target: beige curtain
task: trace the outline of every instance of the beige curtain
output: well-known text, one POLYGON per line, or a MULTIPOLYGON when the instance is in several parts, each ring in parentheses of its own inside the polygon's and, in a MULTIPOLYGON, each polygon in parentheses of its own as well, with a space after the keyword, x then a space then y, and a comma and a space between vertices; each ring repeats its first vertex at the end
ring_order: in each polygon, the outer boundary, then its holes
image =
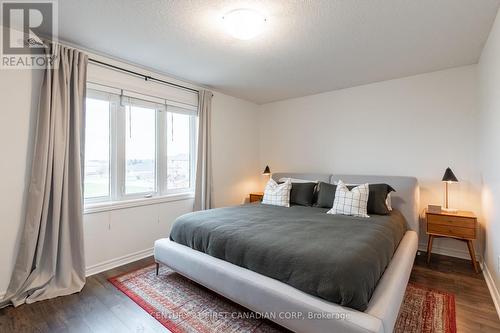
POLYGON ((212 175, 211 128, 211 107, 213 94, 209 91, 203 90, 199 92, 198 113, 198 132, 196 180, 194 207, 195 211, 213 208, 212 187, 212 175))
POLYGON ((86 76, 88 57, 79 51, 54 44, 54 65, 46 69, 40 96, 35 144, 24 229, 16 262, 7 293, 2 306, 10 304, 17 306, 23 303, 29 303, 77 292, 81 290, 85 282, 85 268, 83 242, 82 209, 82 171, 84 135, 84 107, 86 88, 86 76))

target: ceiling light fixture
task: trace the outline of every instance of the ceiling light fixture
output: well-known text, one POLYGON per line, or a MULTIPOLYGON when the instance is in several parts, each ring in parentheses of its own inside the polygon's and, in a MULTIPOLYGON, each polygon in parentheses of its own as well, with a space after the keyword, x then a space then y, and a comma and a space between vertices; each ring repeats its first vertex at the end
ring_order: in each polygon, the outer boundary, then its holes
POLYGON ((262 14, 255 10, 251 9, 236 9, 227 13, 222 17, 225 28, 227 32, 234 37, 243 40, 248 40, 255 37, 260 34, 263 30, 266 22, 266 18, 262 14))

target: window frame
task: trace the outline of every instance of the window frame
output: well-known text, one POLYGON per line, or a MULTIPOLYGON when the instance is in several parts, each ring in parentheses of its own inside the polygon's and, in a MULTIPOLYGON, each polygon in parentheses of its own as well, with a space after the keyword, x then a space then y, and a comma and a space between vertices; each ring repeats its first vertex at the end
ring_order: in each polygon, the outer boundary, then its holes
POLYGON ((193 197, 195 186, 195 178, 197 147, 197 129, 198 117, 193 106, 186 106, 186 112, 176 112, 168 109, 174 109, 182 110, 183 104, 165 100, 144 94, 133 92, 124 99, 124 90, 110 87, 92 84, 86 88, 90 91, 86 98, 101 99, 93 96, 103 96, 103 100, 109 101, 110 131, 110 142, 109 152, 110 156, 109 171, 109 196, 90 198, 84 198, 84 207, 91 210, 95 207, 116 206, 122 206, 128 202, 144 202, 148 201, 155 202, 162 198, 169 198, 174 196, 183 197, 193 197), (134 193, 126 194, 126 172, 126 105, 136 105, 140 107, 155 109, 155 190, 150 192, 134 193), (167 177, 168 173, 167 162, 168 153, 167 148, 167 112, 181 113, 186 114, 190 117, 189 158, 189 187, 180 189, 167 189, 167 177), (164 101, 163 105, 158 101, 164 101))

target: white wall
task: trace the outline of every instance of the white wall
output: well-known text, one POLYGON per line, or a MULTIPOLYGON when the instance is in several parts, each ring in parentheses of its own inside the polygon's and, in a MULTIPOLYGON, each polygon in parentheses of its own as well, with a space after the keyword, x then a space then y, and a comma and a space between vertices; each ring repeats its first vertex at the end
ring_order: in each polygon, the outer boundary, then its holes
POLYGON ((32 98, 39 95, 42 75, 41 71, 19 70, 0 70, 0 150, 2 157, 0 164, 1 185, 0 200, 0 297, 7 288, 14 262, 13 256, 17 251, 20 232, 24 221, 24 210, 26 202, 27 175, 31 164, 31 148, 34 135, 34 111, 37 106, 38 98, 32 98))
MULTIPOLYGON (((480 156, 483 186, 482 190, 483 210, 485 218, 486 239, 485 244, 485 263, 496 287, 500 288, 500 195, 500 10, 482 54, 479 65, 480 99, 481 103, 479 132, 480 136, 480 156)), ((496 290, 496 300, 500 302, 500 296, 496 290)), ((500 307, 496 308, 500 311, 500 307)))
MULTIPOLYGON (((33 132, 42 73, 25 70, 1 70, 0 75, 1 108, 0 117, 0 150, 5 157, 0 164, 0 174, 3 175, 0 200, 0 296, 7 290, 14 262, 22 226, 24 222, 24 209, 34 134, 33 132)), ((110 211, 84 214, 84 229, 85 251, 87 271, 93 273, 114 265, 150 255, 154 240, 168 236, 171 225, 176 217, 192 210, 193 198, 170 202, 110 211)), ((255 136, 258 132, 258 107, 254 104, 216 92, 213 101, 213 138, 214 190, 215 202, 218 206, 241 203, 251 190, 258 190, 259 148, 255 136)), ((95 68, 89 72, 89 78, 97 78, 96 73, 104 73, 95 68)), ((146 70, 109 60, 114 63, 143 72, 146 70)), ((173 79, 155 73, 146 72, 153 76, 169 80, 173 79)), ((131 79, 131 88, 136 80, 131 79)))
MULTIPOLYGON (((260 110, 261 124, 261 166, 268 164, 273 171, 314 172, 414 176, 418 178, 421 189, 421 209, 430 204, 442 204, 443 185, 440 181, 446 167, 450 166, 461 182, 451 192, 451 204, 462 209, 469 209, 480 212, 479 178, 476 148, 476 128, 478 104, 476 74, 476 66, 474 65, 387 81, 300 98, 262 105, 260 110)), ((440 239, 435 241, 435 251, 445 248, 455 255, 468 256, 468 251, 462 242, 440 239)), ((421 230, 421 244, 426 242, 425 232, 421 230)))
POLYGON ((258 105, 236 98, 215 92, 212 105, 213 109, 212 121, 213 161, 214 203, 216 207, 240 204, 247 198, 249 193, 253 191, 262 191, 260 184, 262 178, 259 160, 259 128, 258 105))
POLYGON ((160 238, 168 237, 173 222, 178 216, 192 211, 193 199, 188 199, 164 203, 93 213, 84 215, 84 239, 87 274, 93 274, 107 269, 118 264, 133 261, 151 255, 154 241, 160 238))

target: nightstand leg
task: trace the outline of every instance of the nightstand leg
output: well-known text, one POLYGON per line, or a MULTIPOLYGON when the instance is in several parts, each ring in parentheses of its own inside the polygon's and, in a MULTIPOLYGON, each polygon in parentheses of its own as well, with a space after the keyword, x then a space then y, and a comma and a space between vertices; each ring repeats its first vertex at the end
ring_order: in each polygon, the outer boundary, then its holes
POLYGON ((433 239, 434 237, 433 235, 429 235, 428 239, 427 250, 427 261, 428 265, 430 263, 432 247, 433 243, 433 239))
POLYGON ((156 273, 157 277, 159 274, 159 270, 160 266, 159 263, 156 263, 156 273))
POLYGON ((479 270, 478 265, 476 259, 474 247, 472 240, 468 240, 467 243, 473 266, 476 273, 479 273, 479 270))

